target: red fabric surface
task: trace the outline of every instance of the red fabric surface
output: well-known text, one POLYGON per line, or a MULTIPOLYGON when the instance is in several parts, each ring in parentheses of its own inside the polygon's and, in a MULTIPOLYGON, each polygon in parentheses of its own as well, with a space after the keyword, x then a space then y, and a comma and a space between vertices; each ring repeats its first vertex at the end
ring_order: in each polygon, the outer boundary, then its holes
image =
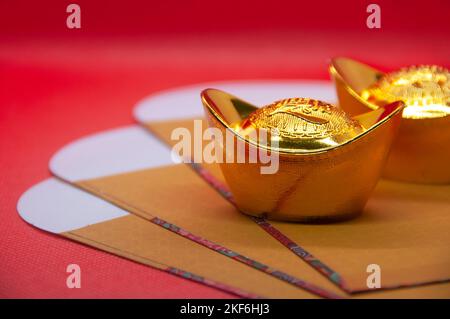
POLYGON ((369 30, 364 27, 365 9, 353 1, 351 5, 317 2, 308 6, 300 4, 296 8, 301 18, 297 24, 277 5, 253 7, 241 1, 233 5, 215 4, 206 12, 204 8, 209 2, 199 1, 168 14, 173 4, 146 4, 138 0, 135 5, 122 7, 100 1, 94 6, 82 0, 82 30, 65 29, 65 5, 55 4, 46 7, 44 1, 24 5, 24 1, 0 3, 0 219, 0 297, 61 298, 89 297, 208 298, 231 297, 225 293, 101 252, 35 229, 22 221, 16 211, 17 200, 28 187, 50 176, 47 167, 51 155, 67 143, 85 135, 132 123, 131 111, 134 103, 148 94, 171 87, 205 81, 265 78, 305 78, 328 79, 327 60, 334 55, 350 56, 390 70, 407 64, 434 63, 449 66, 450 46, 447 40, 449 26, 440 20, 450 12, 447 1, 431 1, 423 8, 400 3, 396 6, 380 0, 386 19, 382 30, 369 30), (66 266, 71 263, 78 263, 82 270, 82 289, 66 288, 66 266), (338 9, 361 10, 355 15, 338 9), (324 17, 319 24, 313 17, 318 15, 324 17), (419 24, 420 11, 427 13, 419 24), (263 23, 260 18, 274 18, 263 23), (240 13, 234 14, 236 8, 241 9, 240 13))

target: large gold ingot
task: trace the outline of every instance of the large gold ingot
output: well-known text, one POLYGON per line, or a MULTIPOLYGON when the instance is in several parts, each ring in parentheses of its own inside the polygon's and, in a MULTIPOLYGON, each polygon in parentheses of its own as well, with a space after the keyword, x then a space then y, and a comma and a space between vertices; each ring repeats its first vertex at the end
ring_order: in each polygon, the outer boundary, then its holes
POLYGON ((396 72, 387 74, 351 59, 343 58, 336 58, 331 61, 330 72, 335 82, 340 107, 350 114, 355 115, 374 109, 394 101, 401 101, 405 102, 399 133, 393 144, 383 175, 388 178, 409 182, 436 184, 445 184, 450 183, 450 71, 437 66, 424 66, 404 68, 396 72))
POLYGON ((239 149, 245 149, 245 158, 257 150, 264 149, 278 154, 279 168, 275 174, 261 174, 261 167, 265 165, 259 161, 251 163, 226 162, 219 164, 239 209, 246 214, 272 219, 305 222, 332 222, 351 218, 360 214, 378 180, 390 147, 401 119, 402 102, 396 102, 353 118, 335 106, 315 100, 299 98, 287 99, 276 102, 263 108, 259 108, 225 92, 213 89, 207 89, 202 92, 201 96, 209 126, 220 129, 224 137, 230 131, 236 138, 231 150, 228 144, 222 143, 221 146, 226 153, 236 154, 239 149), (268 144, 262 144, 249 132, 262 130, 276 130, 277 134, 269 136, 268 144), (272 143, 274 139, 278 140, 276 146, 272 143))

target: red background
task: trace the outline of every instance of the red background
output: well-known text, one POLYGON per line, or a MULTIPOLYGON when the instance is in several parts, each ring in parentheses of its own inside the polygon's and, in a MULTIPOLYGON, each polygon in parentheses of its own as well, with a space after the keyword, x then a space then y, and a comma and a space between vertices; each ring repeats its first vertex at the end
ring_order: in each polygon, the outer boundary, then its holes
POLYGON ((18 198, 28 187, 50 176, 46 165, 52 154, 67 143, 82 136, 122 125, 132 124, 131 111, 134 103, 146 95, 170 87, 206 81, 238 79, 275 78, 305 78, 328 79, 327 64, 330 56, 343 55, 363 60, 386 71, 410 64, 434 63, 449 66, 450 2, 443 0, 416 1, 276 1, 266 3, 262 1, 117 1, 2 1, 0 6, 0 297, 180 297, 227 297, 231 295, 56 237, 31 227, 20 219, 15 208, 18 198), (82 289, 66 289, 66 266, 71 263, 80 264, 82 271, 82 289), (366 6, 372 2, 381 5, 381 30, 371 30, 366 27, 366 6), (69 30, 66 26, 66 6, 73 2, 81 6, 81 30, 69 30))

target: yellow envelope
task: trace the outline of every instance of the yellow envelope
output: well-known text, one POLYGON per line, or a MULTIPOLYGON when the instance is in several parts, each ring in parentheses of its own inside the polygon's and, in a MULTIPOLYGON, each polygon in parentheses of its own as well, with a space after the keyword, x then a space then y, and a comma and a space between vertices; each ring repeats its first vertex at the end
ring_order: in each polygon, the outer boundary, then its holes
MULTIPOLYGON (((365 211, 360 218, 341 223, 325 225, 308 225, 270 221, 270 224, 340 275, 349 291, 368 291, 366 282, 368 276, 367 265, 376 264, 381 268, 381 284, 383 288, 391 288, 428 283, 449 281, 450 277, 450 208, 450 185, 438 186, 407 184, 381 180, 368 203, 365 211)), ((171 132, 176 128, 184 127, 193 132, 194 120, 176 120, 170 121, 147 123, 145 126, 168 145, 173 145, 178 142, 171 139, 171 132)), ((217 164, 204 165, 220 182, 225 183, 217 164)), ((204 122, 203 128, 207 127, 204 122)))

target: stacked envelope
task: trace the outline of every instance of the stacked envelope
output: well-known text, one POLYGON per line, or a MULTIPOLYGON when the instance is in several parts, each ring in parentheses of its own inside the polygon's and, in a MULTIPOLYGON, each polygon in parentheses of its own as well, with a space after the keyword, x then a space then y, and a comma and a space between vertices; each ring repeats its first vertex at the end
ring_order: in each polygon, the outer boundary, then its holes
POLYGON ((286 97, 305 96, 330 102, 337 102, 332 83, 315 81, 252 82, 210 83, 176 89, 153 95, 141 101, 133 111, 138 124, 111 130, 80 139, 64 147, 52 157, 49 166, 54 177, 33 186, 19 199, 18 210, 22 218, 33 226, 134 261, 247 298, 339 298, 450 297, 450 185, 411 184, 382 180, 377 185, 360 217, 346 222, 322 225, 311 225, 268 220, 239 213, 218 164, 175 163, 171 149, 174 144, 171 134, 176 127, 194 130, 193 120, 205 117, 199 95, 203 88, 212 87, 232 93, 257 105, 264 105, 286 97), (375 271, 380 285, 372 285, 375 271))

